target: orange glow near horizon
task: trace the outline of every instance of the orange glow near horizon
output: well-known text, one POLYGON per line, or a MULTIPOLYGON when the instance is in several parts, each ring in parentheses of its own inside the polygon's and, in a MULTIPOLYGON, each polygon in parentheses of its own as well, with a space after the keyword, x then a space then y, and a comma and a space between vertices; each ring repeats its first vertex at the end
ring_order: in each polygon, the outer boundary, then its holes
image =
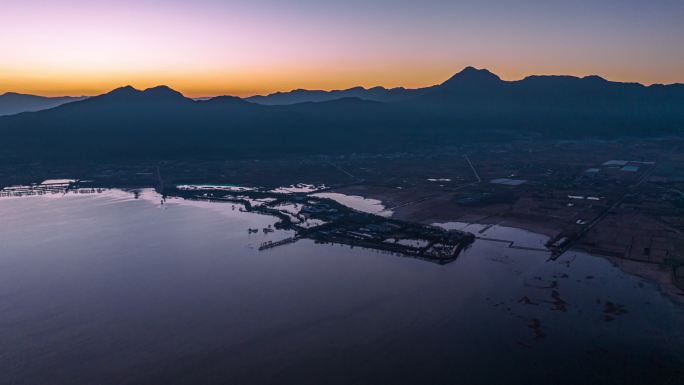
MULTIPOLYGON (((247 73, 211 73, 189 74, 174 73, 160 74, 83 74, 76 76, 69 74, 41 74, 19 73, 6 78, 0 75, 0 94, 7 92, 15 92, 48 96, 92 96, 102 94, 122 86, 129 85, 139 89, 144 89, 160 85, 166 85, 190 97, 229 95, 244 97, 296 89, 335 90, 360 86, 368 88, 375 86, 417 88, 439 84, 466 66, 462 65, 451 69, 438 68, 413 72, 409 71, 384 71, 380 73, 371 70, 365 73, 361 71, 335 73, 333 69, 323 69, 304 73, 297 71, 265 73, 261 72, 247 73)), ((596 74, 592 72, 575 73, 569 70, 539 70, 535 72, 527 72, 520 69, 501 70, 489 69, 505 80, 518 80, 530 75, 563 75, 584 76, 596 74)), ((677 82, 677 76, 660 76, 660 80, 652 78, 646 79, 638 79, 632 74, 618 72, 613 76, 603 74, 599 75, 613 81, 638 82, 646 84, 659 83, 669 84, 677 82)))
POLYGON ((426 4, 380 0, 336 2, 321 0, 256 0, 248 2, 233 0, 99 0, 4 0, 0 20, 0 93, 12 91, 50 96, 65 95, 96 95, 124 85, 142 88, 165 84, 190 97, 225 95, 248 96, 302 88, 325 90, 375 86, 416 88, 440 83, 468 65, 488 69, 506 80, 517 80, 529 75, 598 75, 613 81, 649 83, 684 83, 684 51, 679 38, 684 34, 684 6, 662 0, 647 3, 628 0, 630 6, 616 8, 586 0, 584 6, 523 0, 514 7, 502 0, 483 2, 426 0, 426 4))

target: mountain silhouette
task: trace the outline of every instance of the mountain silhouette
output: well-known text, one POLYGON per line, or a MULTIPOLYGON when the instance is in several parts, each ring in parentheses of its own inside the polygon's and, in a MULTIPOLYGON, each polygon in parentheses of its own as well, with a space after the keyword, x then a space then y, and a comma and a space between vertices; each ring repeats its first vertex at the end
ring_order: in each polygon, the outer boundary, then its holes
POLYGON ((24 112, 32 112, 56 107, 61 105, 67 103, 84 99, 86 97, 47 97, 27 94, 23 94, 11 92, 7 92, 7 93, 0 95, 0 116, 17 114, 24 112))
POLYGON ((596 76, 532 76, 516 81, 505 81, 489 71, 468 67, 439 85, 418 89, 355 88, 342 91, 296 91, 295 95, 306 95, 301 103, 261 104, 251 98, 243 99, 227 96, 198 100, 193 100, 166 86, 138 90, 129 86, 116 89, 108 93, 43 111, 0 117, 0 154, 7 161, 50 160, 183 159, 269 156, 279 154, 397 151, 405 151, 421 146, 462 144, 469 141, 508 140, 527 137, 566 138, 570 139, 681 134, 684 126, 684 85, 652 85, 612 82, 596 76), (373 92, 386 99, 378 101, 369 97, 373 92), (315 94, 317 100, 307 100, 315 94))
POLYGON ((107 93, 94 97, 88 99, 88 104, 96 104, 104 102, 131 103, 162 103, 187 102, 191 100, 184 97, 181 93, 166 86, 161 85, 143 90, 139 90, 129 85, 115 89, 107 93))
POLYGON ((330 91, 297 89, 287 92, 278 92, 263 96, 259 95, 246 98, 246 100, 259 104, 270 105, 284 105, 308 102, 315 102, 328 101, 348 97, 354 97, 365 100, 384 102, 394 102, 406 100, 427 94, 440 88, 443 90, 453 87, 482 86, 488 83, 501 82, 500 78, 487 70, 482 70, 471 67, 467 67, 440 85, 414 89, 408 89, 401 87, 388 89, 383 87, 375 87, 371 88, 355 87, 347 89, 330 91))
POLYGON ((481 87, 490 84, 498 84, 503 81, 496 75, 485 69, 477 69, 473 67, 467 67, 460 72, 456 74, 441 84, 439 88, 448 88, 470 86, 476 86, 481 87))
POLYGON ((343 90, 335 90, 331 91, 298 89, 287 92, 278 92, 263 96, 259 95, 246 98, 247 101, 265 105, 286 105, 307 102, 320 102, 349 97, 358 98, 364 100, 384 102, 393 102, 407 99, 423 92, 421 89, 406 89, 402 87, 392 88, 390 89, 378 86, 373 88, 355 87, 343 90))

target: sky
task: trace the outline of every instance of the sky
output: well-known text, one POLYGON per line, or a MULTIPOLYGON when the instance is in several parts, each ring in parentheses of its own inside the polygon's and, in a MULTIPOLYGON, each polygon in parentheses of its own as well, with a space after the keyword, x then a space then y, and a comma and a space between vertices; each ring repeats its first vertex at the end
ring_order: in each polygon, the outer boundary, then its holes
POLYGON ((649 83, 684 83, 684 1, 678 0, 519 0, 446 1, 362 0, 251 0, 247 1, 215 0, 0 0, 0 93, 9 91, 49 95, 95 95, 129 83, 139 89, 165 84, 189 96, 239 95, 244 96, 298 88, 337 89, 355 86, 418 87, 440 83, 467 66, 486 68, 510 81, 534 74, 600 75, 611 80, 649 83))

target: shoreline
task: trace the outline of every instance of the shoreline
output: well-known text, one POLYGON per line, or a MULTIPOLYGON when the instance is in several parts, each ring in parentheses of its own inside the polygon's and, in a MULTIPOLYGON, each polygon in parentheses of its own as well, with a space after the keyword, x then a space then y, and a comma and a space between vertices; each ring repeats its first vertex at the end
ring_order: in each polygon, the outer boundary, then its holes
MULTIPOLYGON (((369 191, 364 195, 359 191, 350 192, 343 188, 329 190, 330 191, 379 201, 385 211, 392 210, 389 219, 399 220, 424 225, 432 225, 436 223, 459 222, 475 225, 498 226, 517 229, 545 236, 551 239, 562 230, 551 223, 542 223, 534 220, 494 215, 482 215, 467 211, 458 215, 451 212, 428 210, 416 210, 416 205, 403 205, 394 198, 390 197, 386 194, 374 194, 369 191), (399 206, 390 208, 388 202, 399 206)), ((625 273, 642 278, 657 285, 662 294, 672 299, 679 305, 684 305, 684 288, 677 286, 673 270, 671 266, 628 259, 592 252, 581 247, 573 247, 571 251, 580 251, 592 256, 606 259, 625 273)), ((99 189, 90 188, 88 192, 94 192, 99 189)), ((52 194, 39 194, 35 196, 49 196, 52 194)), ((359 186, 355 186, 357 191, 359 186)))
POLYGON ((667 297, 672 298, 679 306, 684 306, 684 291, 675 284, 672 269, 667 266, 642 262, 627 259, 608 256, 597 254, 588 254, 590 255, 604 258, 626 273, 642 278, 650 282, 656 283, 661 293, 667 297))
MULTIPOLYGON (((581 248, 573 248, 568 251, 575 251, 582 252, 596 258, 603 258, 624 272, 631 275, 636 276, 655 284, 663 295, 670 298, 679 306, 684 306, 684 290, 676 285, 674 275, 671 267, 652 263, 638 261, 595 253, 590 252, 581 248)), ((492 225, 512 228, 546 236, 550 238, 556 234, 550 227, 539 224, 532 224, 526 221, 506 219, 498 221, 493 218, 483 218, 484 220, 476 222, 468 222, 461 219, 451 220, 454 222, 462 222, 474 225, 492 225)))
MULTIPOLYGON (((557 235, 562 229, 554 226, 550 223, 541 223, 531 220, 491 215, 477 215, 470 212, 455 216, 447 214, 432 216, 415 215, 415 210, 407 209, 408 206, 395 208, 391 218, 417 222, 425 224, 431 224, 441 222, 461 222, 476 225, 492 225, 513 228, 546 236, 550 239, 557 235)), ((684 288, 677 286, 672 268, 668 266, 595 253, 585 250, 580 247, 574 247, 571 251, 580 251, 597 258, 603 258, 624 272, 628 274, 642 278, 656 285, 661 293, 665 296, 672 299, 678 306, 684 306, 684 288)), ((387 198, 393 199, 387 196, 378 196, 383 194, 370 194, 367 198, 377 199, 385 204, 387 198)))

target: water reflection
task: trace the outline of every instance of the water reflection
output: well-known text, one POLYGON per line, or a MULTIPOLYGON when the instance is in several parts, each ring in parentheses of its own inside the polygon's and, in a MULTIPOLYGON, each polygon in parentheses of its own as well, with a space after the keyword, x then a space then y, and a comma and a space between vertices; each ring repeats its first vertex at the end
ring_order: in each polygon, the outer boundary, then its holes
POLYGON ((233 204, 168 198, 164 204, 153 190, 139 190, 139 200, 130 192, 108 190, 98 194, 47 196, 0 200, 0 372, 5 383, 103 384, 318 383, 390 383, 394 384, 439 383, 611 384, 635 382, 663 384, 682 373, 684 352, 683 311, 652 284, 626 274, 603 259, 580 253, 570 252, 551 262, 546 252, 515 249, 498 242, 478 240, 450 265, 439 265, 337 244, 317 244, 307 239, 262 253, 256 249, 261 242, 286 238, 293 233, 286 230, 248 234, 247 228, 263 228, 276 223, 276 218, 232 209, 233 204))
POLYGON ((514 247, 536 248, 540 250, 547 250, 546 245, 549 239, 547 236, 521 229, 493 224, 482 224, 462 222, 447 222, 445 223, 435 223, 434 225, 450 230, 459 230, 473 233, 480 239, 494 241, 501 241, 509 244, 514 247))
POLYGON ((348 195, 339 193, 326 192, 324 193, 316 193, 311 195, 314 196, 332 199, 339 203, 358 211, 369 213, 385 217, 392 217, 393 212, 385 207, 380 200, 352 195, 348 195))

